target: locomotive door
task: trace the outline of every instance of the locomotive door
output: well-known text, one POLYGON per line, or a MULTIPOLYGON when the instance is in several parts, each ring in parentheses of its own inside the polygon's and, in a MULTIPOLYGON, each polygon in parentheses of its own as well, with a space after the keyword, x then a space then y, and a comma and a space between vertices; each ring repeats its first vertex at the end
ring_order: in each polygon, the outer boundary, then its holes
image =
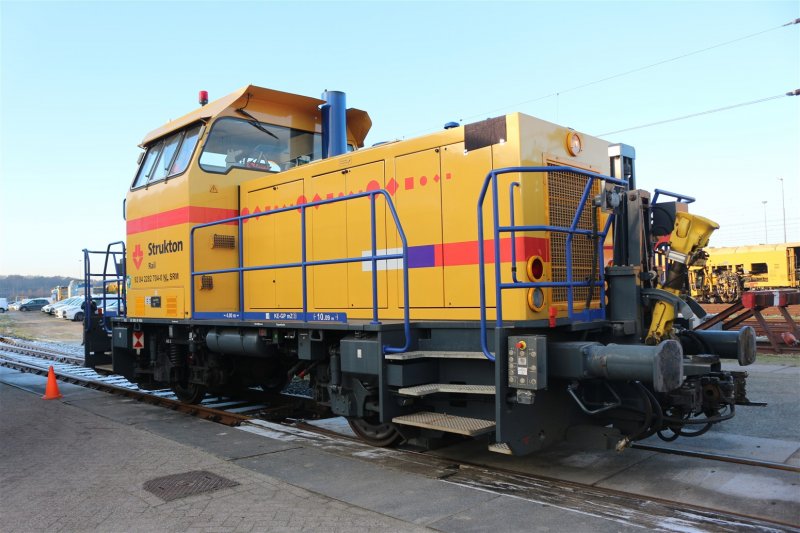
MULTIPOLYGON (((291 210, 285 212, 249 219, 244 228, 244 267, 276 265, 299 262, 301 258, 301 219, 299 210, 291 210)), ((302 307, 302 273, 299 267, 286 268, 245 272, 245 308, 264 310, 275 309, 297 309, 302 307)), ((270 211, 280 208, 294 206, 304 201, 302 180, 295 181, 274 185, 248 193, 245 203, 250 213, 270 211)))
MULTIPOLYGON (((370 202, 367 197, 315 207, 310 214, 311 226, 311 241, 310 256, 314 261, 364 257, 371 254, 370 202)), ((312 268, 314 284, 312 304, 317 309, 372 309, 372 291, 371 262, 353 262, 353 263, 316 266, 312 268)), ((379 161, 312 177, 309 194, 312 200, 327 199, 384 188, 384 161, 379 161)), ((375 201, 376 245, 378 256, 386 247, 386 206, 380 195, 375 201)), ((380 308, 387 308, 387 295, 386 264, 378 262, 378 304, 380 308)))

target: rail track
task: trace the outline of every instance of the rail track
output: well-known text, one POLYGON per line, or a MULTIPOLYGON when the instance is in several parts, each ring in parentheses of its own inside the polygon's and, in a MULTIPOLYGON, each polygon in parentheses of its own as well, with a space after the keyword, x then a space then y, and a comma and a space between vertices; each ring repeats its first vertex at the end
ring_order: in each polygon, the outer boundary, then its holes
POLYGON ((0 337, 0 366, 12 368, 22 372, 45 376, 52 365, 57 378, 61 381, 100 391, 135 399, 144 403, 163 407, 230 426, 235 426, 250 418, 248 414, 269 410, 271 406, 238 400, 234 401, 223 398, 207 398, 201 405, 191 405, 180 402, 170 390, 158 390, 144 391, 121 376, 113 375, 103 375, 82 366, 83 358, 9 338, 0 337))
MULTIPOLYGON (((281 440, 299 441, 306 445, 323 448, 326 452, 348 457, 359 457, 385 466, 476 489, 523 499, 627 524, 633 524, 658 530, 677 531, 800 531, 794 524, 784 523, 766 517, 740 514, 620 491, 492 466, 409 449, 392 449, 374 448, 353 437, 300 420, 291 419, 286 405, 275 406, 228 398, 209 398, 199 406, 180 403, 169 390, 144 391, 119 376, 105 376, 83 367, 81 358, 32 344, 0 337, 0 365, 24 372, 45 375, 52 364, 59 380, 81 386, 127 397, 201 418, 281 440)), ((693 452, 657 446, 634 444, 634 448, 660 453, 678 454, 698 458, 747 466, 800 473, 800 468, 785 464, 700 452, 693 452)))

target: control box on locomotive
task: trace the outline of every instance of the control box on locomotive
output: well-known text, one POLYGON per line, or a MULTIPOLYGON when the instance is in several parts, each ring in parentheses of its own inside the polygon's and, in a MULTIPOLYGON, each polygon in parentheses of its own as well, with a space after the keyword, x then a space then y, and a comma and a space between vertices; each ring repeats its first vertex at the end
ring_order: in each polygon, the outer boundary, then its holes
POLYGON ((634 150, 516 112, 416 138, 362 147, 372 122, 364 111, 345 108, 343 93, 325 92, 323 100, 249 86, 198 109, 148 134, 141 146, 146 149, 126 200, 127 239, 107 254, 102 284, 124 277, 126 312, 114 317, 89 316, 86 322, 86 365, 108 365, 144 388, 171 387, 182 401, 199 402, 207 392, 224 393, 254 386, 277 394, 292 377, 306 378, 318 404, 348 419, 356 434, 375 445, 388 445, 403 439, 428 446, 448 435, 482 436, 494 452, 523 455, 566 439, 599 436, 613 446, 658 434, 668 439, 699 434, 734 415, 734 405, 745 403, 745 372, 722 372, 720 359, 736 359, 745 366, 755 359, 755 337, 751 327, 736 331, 692 331, 704 313, 684 292, 688 267, 701 258, 716 223, 687 212, 689 197, 658 190, 654 196, 635 187, 634 150), (667 276, 658 276, 654 244, 668 235, 667 276))

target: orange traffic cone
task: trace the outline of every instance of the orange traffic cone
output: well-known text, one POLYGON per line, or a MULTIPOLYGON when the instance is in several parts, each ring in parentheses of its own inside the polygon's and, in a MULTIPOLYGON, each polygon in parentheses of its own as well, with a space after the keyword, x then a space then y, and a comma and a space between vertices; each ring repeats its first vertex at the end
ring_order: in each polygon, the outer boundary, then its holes
POLYGON ((45 395, 41 398, 47 400, 58 399, 63 398, 59 391, 56 378, 54 371, 53 366, 49 366, 48 378, 46 386, 45 395))

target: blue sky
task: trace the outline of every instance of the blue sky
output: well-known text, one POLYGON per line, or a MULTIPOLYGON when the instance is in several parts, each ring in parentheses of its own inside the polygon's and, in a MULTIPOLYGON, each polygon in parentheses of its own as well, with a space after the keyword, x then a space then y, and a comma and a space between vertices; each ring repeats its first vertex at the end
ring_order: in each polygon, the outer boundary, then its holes
MULTIPOLYGON (((83 247, 98 249, 123 238, 122 201, 136 169, 139 142, 148 131, 195 108, 198 89, 208 90, 213 100, 249 83, 317 97, 325 89, 347 91, 348 105, 369 111, 374 124, 367 144, 433 132, 450 120, 473 121, 517 110, 594 135, 772 96, 800 88, 800 24, 773 29, 800 16, 799 2, 383 2, 364 3, 256 2, 0 2, 0 274, 80 275, 83 247), (766 30, 759 35, 576 90, 571 88, 766 30)), ((780 177, 784 179, 788 240, 800 242, 800 97, 782 97, 767 102, 604 137, 636 147, 639 187, 683 192, 699 198, 691 209, 722 224, 711 245, 755 244, 765 241, 765 206, 767 238, 772 244, 784 240, 780 177)))

